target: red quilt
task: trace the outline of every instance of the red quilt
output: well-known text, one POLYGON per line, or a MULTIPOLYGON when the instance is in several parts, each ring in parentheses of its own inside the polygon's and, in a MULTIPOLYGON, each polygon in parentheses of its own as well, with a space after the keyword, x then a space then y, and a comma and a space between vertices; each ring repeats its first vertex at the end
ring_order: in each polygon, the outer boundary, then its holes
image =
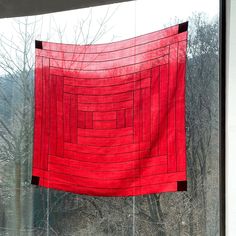
POLYGON ((187 26, 187 22, 169 28, 130 39, 112 43, 93 45, 70 45, 36 41, 35 96, 34 148, 33 157, 33 171, 32 184, 60 190, 83 194, 103 196, 127 196, 174 191, 181 191, 186 190, 186 154, 185 131, 185 85, 187 26))

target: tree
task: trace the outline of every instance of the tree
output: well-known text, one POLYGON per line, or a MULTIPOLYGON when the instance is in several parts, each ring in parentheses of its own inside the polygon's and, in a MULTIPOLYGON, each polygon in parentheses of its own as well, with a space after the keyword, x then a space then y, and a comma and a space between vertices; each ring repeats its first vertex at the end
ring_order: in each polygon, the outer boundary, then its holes
POLYGON ((187 145, 187 159, 188 165, 187 169, 188 175, 188 192, 174 195, 162 194, 161 200, 163 211, 168 214, 164 218, 168 233, 175 235, 177 234, 172 232, 179 232, 179 235, 215 235, 219 234, 218 230, 219 208, 219 195, 218 190, 219 186, 218 173, 219 152, 218 133, 218 87, 219 83, 218 68, 219 65, 218 44, 219 37, 218 32, 218 19, 216 18, 211 21, 203 14, 195 14, 189 20, 188 58, 187 63, 186 94, 186 123, 187 145))
POLYGON ((7 208, 10 210, 16 209, 10 214, 8 211, 6 224, 10 226, 20 235, 22 226, 28 228, 32 223, 32 191, 29 185, 29 181, 31 162, 32 145, 33 123, 33 103, 34 99, 33 92, 33 62, 30 50, 34 39, 34 34, 35 22, 29 22, 28 18, 26 18, 22 21, 17 21, 17 33, 19 37, 19 42, 16 42, 1 35, 1 48, 0 53, 1 57, 0 66, 5 75, 1 78, 1 82, 5 84, 8 88, 8 91, 1 87, 0 99, 8 110, 8 113, 1 114, 0 119, 0 124, 1 130, 0 137, 1 153, 7 163, 4 167, 5 172, 10 174, 5 176, 4 182, 10 187, 8 194, 9 204, 12 206, 7 208), (29 34, 29 28, 33 31, 29 34), (14 173, 10 172, 14 167, 14 173), (9 89, 11 93, 9 97, 9 89), (8 119, 6 119, 6 115, 8 115, 8 119), (9 193, 13 195, 9 197, 9 193), (18 43, 22 46, 19 47, 18 43))
MULTIPOLYGON (((218 91, 219 79, 218 70, 219 66, 218 43, 219 38, 218 34, 219 28, 218 22, 215 18, 214 22, 209 22, 204 15, 200 14, 195 16, 193 23, 193 31, 190 35, 189 58, 187 77, 187 115, 188 153, 190 185, 193 199, 198 199, 202 209, 201 220, 201 229, 198 229, 202 232, 209 232, 206 225, 208 218, 212 218, 219 209, 209 209, 212 202, 207 199, 215 199, 215 202, 219 202, 217 189, 218 183, 218 167, 217 169, 219 158, 218 151, 219 147, 218 138, 218 115, 218 91), (207 212, 211 212, 211 216, 207 218, 207 212)), ((216 204, 214 207, 218 208, 216 204)), ((214 233, 218 232, 210 232, 214 233)))
MULTIPOLYGON (((33 220, 35 216, 33 205, 33 197, 35 197, 34 205, 39 206, 41 213, 46 216, 43 219, 43 224, 39 227, 50 228, 53 234, 53 230, 48 221, 49 213, 55 208, 49 209, 49 202, 54 198, 61 198, 59 193, 49 194, 49 190, 41 193, 37 189, 33 189, 30 183, 31 179, 31 169, 33 132, 34 104, 34 41, 37 36, 40 37, 38 31, 42 22, 42 18, 36 17, 32 18, 26 17, 19 20, 12 21, 15 31, 12 38, 7 37, 2 34, 0 44, 0 70, 1 74, 0 87, 0 149, 0 168, 0 187, 3 189, 1 198, 5 199, 4 217, 1 216, 2 221, 0 227, 5 228, 13 232, 13 235, 31 235, 33 231, 33 220), (40 197, 43 198, 48 196, 50 197, 45 199, 47 204, 42 208, 40 205, 41 201, 40 197)), ((99 21, 97 31, 91 33, 92 15, 92 10, 89 11, 87 18, 79 23, 74 30, 74 37, 76 44, 79 40, 87 44, 93 43, 106 33, 105 25, 114 12, 108 9, 103 19, 99 21)), ((57 26, 54 20, 55 32, 60 42, 65 37, 64 30, 57 26)), ((63 194, 63 198, 65 201, 68 194, 63 194)), ((93 205, 96 205, 91 200, 86 200, 93 205)), ((45 229, 40 229, 42 234, 45 234, 45 229)), ((57 201, 56 207, 60 207, 58 204, 63 202, 57 201)), ((53 35, 47 35, 48 40, 53 35)), ((54 21, 52 16, 51 21, 54 21)))
MULTIPOLYGON (((30 185, 31 175, 32 143, 33 134, 34 82, 34 61, 32 51, 38 28, 43 20, 39 18, 18 20, 15 25, 17 40, 7 38, 1 34, 0 49, 0 66, 2 75, 0 81, 0 190, 0 223, 0 227, 5 227, 14 235, 76 235, 80 234, 105 235, 176 235, 218 235, 217 227, 219 218, 218 199, 218 110, 218 20, 210 21, 202 14, 196 14, 190 20, 189 46, 187 70, 186 107, 188 173, 189 192, 156 194, 131 198, 107 198, 83 196, 43 189, 34 188, 30 185)), ((107 22, 114 13, 108 11, 100 22, 96 32, 92 32, 92 11, 90 11, 86 19, 78 23, 74 31, 74 43, 92 44, 105 34, 107 22)), ((54 33, 48 36, 49 40, 56 35, 57 41, 64 41, 66 27, 58 27, 52 17, 54 33)))

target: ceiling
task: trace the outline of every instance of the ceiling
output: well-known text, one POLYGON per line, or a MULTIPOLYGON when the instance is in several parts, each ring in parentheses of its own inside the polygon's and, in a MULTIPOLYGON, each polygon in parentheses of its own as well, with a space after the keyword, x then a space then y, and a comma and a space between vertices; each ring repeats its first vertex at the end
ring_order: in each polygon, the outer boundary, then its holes
POLYGON ((127 1, 132 1, 130 0, 0 0, 0 18, 13 17, 21 16, 34 15, 47 13, 59 11, 70 10, 78 8, 83 8, 87 7, 107 4, 116 3, 127 1))

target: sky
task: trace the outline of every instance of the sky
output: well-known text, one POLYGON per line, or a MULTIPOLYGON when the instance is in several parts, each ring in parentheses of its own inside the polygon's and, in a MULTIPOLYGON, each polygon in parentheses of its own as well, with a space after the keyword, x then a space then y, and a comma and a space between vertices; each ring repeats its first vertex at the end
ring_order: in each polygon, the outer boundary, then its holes
MULTIPOLYGON (((118 4, 113 4, 109 6, 92 7, 92 20, 94 28, 96 28, 96 22, 103 19, 104 15, 109 11, 108 14, 110 17, 107 23, 108 33, 101 38, 100 42, 107 42, 112 35, 114 41, 131 37, 160 29, 176 17, 186 21, 193 12, 205 12, 210 18, 217 14, 219 10, 218 0, 177 0, 166 0, 162 1, 154 0, 137 0, 137 1, 118 4)), ((82 9, 80 10, 76 10, 53 14, 53 16, 58 24, 70 26, 71 22, 75 22, 88 16, 90 10, 86 9, 82 9)), ((65 39, 69 42, 71 39, 65 39)))
MULTIPOLYGON (((195 13, 202 12, 210 19, 219 13, 219 0, 165 0, 161 1, 157 0, 137 0, 135 1, 101 6, 67 11, 28 17, 29 24, 28 31, 30 35, 35 25, 35 33, 34 38, 38 40, 55 42, 72 43, 84 44, 91 43, 106 43, 129 38, 161 29, 169 25, 186 21, 191 16, 195 13), (180 20, 176 21, 177 17, 180 20), (83 30, 81 32, 81 25, 83 30)), ((23 29, 24 16, 18 18, 0 19, 0 54, 1 52, 1 41, 6 40, 8 44, 14 44, 18 49, 22 48, 22 41, 18 31, 23 29), (18 22, 21 22, 20 28, 18 22)), ((15 49, 6 49, 15 61, 16 60, 15 49)), ((34 43, 31 44, 32 55, 34 51, 34 43)), ((0 75, 2 73, 0 68, 0 75)))
MULTIPOLYGON (((135 0, 137 1, 102 6, 68 11, 50 14, 46 14, 39 17, 42 26, 38 33, 38 37, 43 40, 47 39, 49 35, 51 40, 58 40, 58 35, 54 32, 59 28, 63 29, 66 28, 65 34, 66 36, 62 39, 67 43, 74 43, 73 33, 75 27, 80 25, 83 20, 87 19, 86 26, 90 21, 90 17, 92 18, 90 30, 91 38, 99 26, 99 21, 101 22, 107 13, 107 19, 106 26, 107 32, 97 43, 104 42, 111 40, 115 41, 154 31, 163 28, 164 25, 169 24, 170 20, 174 22, 175 17, 179 18, 185 21, 195 12, 205 12, 210 18, 219 13, 219 0, 166 0, 162 1, 156 0, 135 0)), ((9 35, 9 36, 14 33, 12 19, 2 19, 0 22, 0 34, 9 35)), ((34 21, 35 17, 30 17, 31 21, 34 21)), ((21 21, 21 18, 16 19, 21 21)))

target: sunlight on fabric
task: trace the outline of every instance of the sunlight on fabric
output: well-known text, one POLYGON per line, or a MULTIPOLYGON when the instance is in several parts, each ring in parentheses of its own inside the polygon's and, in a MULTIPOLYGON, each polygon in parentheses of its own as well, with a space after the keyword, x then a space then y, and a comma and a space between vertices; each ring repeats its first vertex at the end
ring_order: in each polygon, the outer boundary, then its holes
POLYGON ((0 73, 1 77, 0 86, 0 152, 0 230, 7 235, 15 235, 19 232, 23 235, 161 235, 216 235, 219 231, 219 171, 218 115, 218 64, 219 60, 218 45, 219 35, 218 0, 202 1, 171 1, 139 0, 132 2, 63 12, 31 17, 0 20, 0 73), (181 59, 185 54, 186 38, 184 38, 184 51, 175 45, 182 44, 178 27, 173 27, 177 36, 170 36, 171 40, 161 39, 165 46, 161 48, 155 41, 155 34, 158 30, 189 21, 188 49, 192 55, 188 58, 186 84, 183 84, 184 67, 182 63, 175 78, 172 72, 177 70, 176 63, 176 53, 181 59), (42 129, 35 130, 43 135, 37 141, 49 140, 49 145, 33 146, 34 116, 34 81, 38 91, 45 91, 35 96, 43 98, 36 106, 36 122, 42 118, 42 129), (122 187, 130 185, 133 192, 116 191, 103 193, 91 192, 89 186, 94 187, 94 183, 101 185, 106 177, 108 187, 118 186, 120 178, 122 187), (186 178, 185 155, 177 155, 185 152, 172 144, 174 139, 178 147, 184 143, 183 130, 183 90, 184 86, 186 98, 185 112, 188 171, 186 178), (50 151, 50 159, 43 158, 33 165, 46 167, 44 174, 35 167, 31 186, 32 152, 36 147, 45 158, 50 151), (145 182, 160 183, 160 187, 144 192, 144 186, 136 188, 145 182), (94 53, 94 49, 101 47, 101 43, 109 48, 118 47, 114 52, 99 51, 94 53), (133 40, 135 47, 122 48, 118 45, 128 39, 133 40), (99 163, 101 155, 116 176, 112 176, 111 171, 104 171, 103 164, 99 163), (174 188, 171 184, 165 190, 163 180, 174 180, 174 188), (83 194, 80 188, 74 189, 75 183, 87 186, 83 194), (37 40, 36 58, 36 81, 34 71, 35 53, 35 39, 37 40), (181 132, 173 132, 178 121, 181 128, 181 132), (142 45, 143 36, 152 36, 142 45), (175 116, 178 109, 181 119, 176 121, 175 116), (179 86, 176 97, 173 92, 175 86, 179 86), (145 178, 143 182, 135 177, 140 175, 145 178), (50 183, 44 180, 48 176, 53 179, 50 183), (188 180, 188 191, 177 191, 186 189, 186 179, 188 180), (88 162, 78 163, 78 157, 88 162), (147 177, 154 172, 160 176, 147 177), (134 151, 129 157, 125 151, 134 151), (161 142, 166 138, 168 146, 161 142), (41 84, 40 76, 46 78, 41 84), (167 112, 170 119, 164 119, 167 112), (155 105, 159 105, 160 109, 154 109, 155 105), (155 130, 162 131, 157 136, 155 130), (140 156, 134 153, 138 149, 140 156), (155 120, 154 124, 146 121, 155 120), (152 138, 156 136, 158 143, 152 138), (48 81, 49 72, 52 73, 48 81), (63 142, 59 139, 63 135, 63 142), (180 135, 183 139, 176 139, 180 135))
POLYGON ((186 178, 185 108, 185 85, 187 34, 187 22, 166 29, 122 41, 106 44, 86 45, 59 44, 36 41, 35 121, 34 144, 33 183, 37 185, 84 194, 106 196, 125 196, 183 190, 187 188, 182 186, 186 178))

